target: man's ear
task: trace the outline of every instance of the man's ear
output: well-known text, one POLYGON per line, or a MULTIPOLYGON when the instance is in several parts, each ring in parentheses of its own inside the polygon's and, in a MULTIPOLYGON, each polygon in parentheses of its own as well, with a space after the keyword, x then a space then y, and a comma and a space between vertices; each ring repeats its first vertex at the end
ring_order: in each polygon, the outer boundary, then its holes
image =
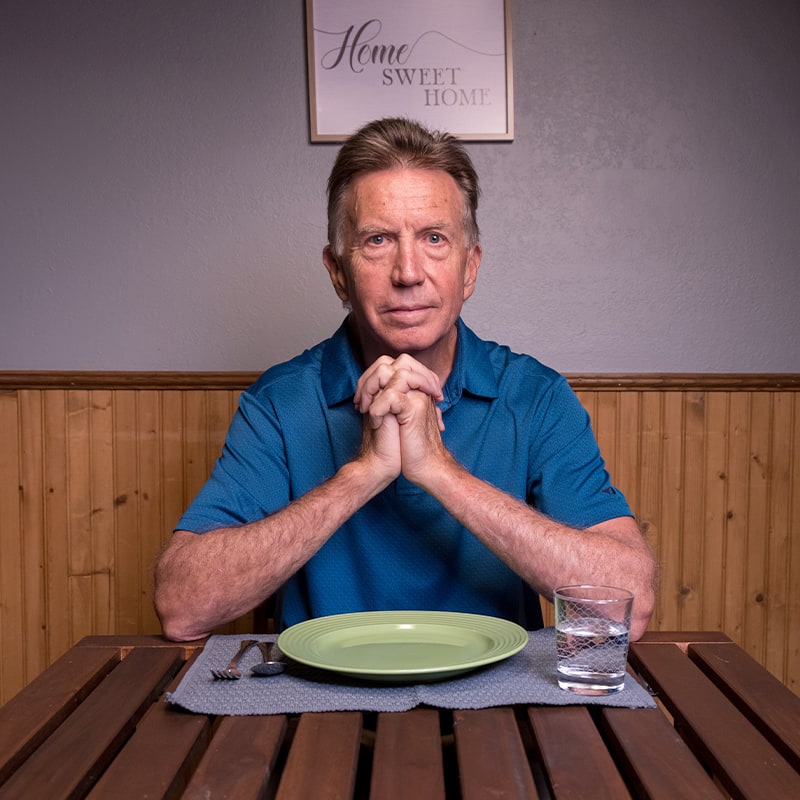
POLYGON ((350 298, 346 271, 341 262, 335 255, 331 246, 328 243, 323 250, 323 263, 327 270, 338 297, 344 303, 349 303, 350 298))
POLYGON ((478 270, 481 262, 482 252, 482 248, 480 244, 476 242, 470 249, 465 267, 463 298, 464 302, 473 294, 477 279, 478 270))

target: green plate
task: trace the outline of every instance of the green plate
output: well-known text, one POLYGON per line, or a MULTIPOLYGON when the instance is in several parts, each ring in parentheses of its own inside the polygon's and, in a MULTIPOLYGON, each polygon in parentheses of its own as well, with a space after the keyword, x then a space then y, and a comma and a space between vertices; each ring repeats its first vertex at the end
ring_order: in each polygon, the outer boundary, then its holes
POLYGON ((516 623, 494 617, 462 613, 423 611, 380 611, 337 615, 315 618, 292 626, 280 634, 278 641, 280 649, 290 658, 307 665, 349 676, 379 681, 412 682, 441 680, 505 659, 523 649, 528 640, 528 633, 516 623))

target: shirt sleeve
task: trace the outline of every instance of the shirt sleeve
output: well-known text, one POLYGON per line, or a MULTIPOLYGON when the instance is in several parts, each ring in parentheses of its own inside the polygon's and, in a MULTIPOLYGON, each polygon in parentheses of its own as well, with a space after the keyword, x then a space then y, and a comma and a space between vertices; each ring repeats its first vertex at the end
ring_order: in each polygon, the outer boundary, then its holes
POLYGON ((541 512, 563 523, 582 528, 620 516, 633 516, 625 497, 612 483, 591 427, 589 416, 565 379, 560 376, 542 399, 538 415, 540 423, 531 441, 528 501, 541 512))
POLYGON ((239 406, 228 431, 221 455, 215 465, 209 478, 178 522, 176 529, 204 533, 218 528, 245 524, 262 518, 289 504, 289 480, 282 434, 278 418, 269 403, 258 400, 247 391, 240 396, 239 406))

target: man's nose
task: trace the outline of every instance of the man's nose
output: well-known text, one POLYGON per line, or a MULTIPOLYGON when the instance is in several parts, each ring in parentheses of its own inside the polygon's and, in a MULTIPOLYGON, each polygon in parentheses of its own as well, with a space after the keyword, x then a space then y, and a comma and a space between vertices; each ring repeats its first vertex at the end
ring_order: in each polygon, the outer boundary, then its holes
POLYGON ((392 277, 394 282, 399 285, 411 285, 419 283, 424 280, 424 272, 421 265, 420 255, 416 251, 415 242, 406 240, 400 240, 397 250, 393 273, 392 277))

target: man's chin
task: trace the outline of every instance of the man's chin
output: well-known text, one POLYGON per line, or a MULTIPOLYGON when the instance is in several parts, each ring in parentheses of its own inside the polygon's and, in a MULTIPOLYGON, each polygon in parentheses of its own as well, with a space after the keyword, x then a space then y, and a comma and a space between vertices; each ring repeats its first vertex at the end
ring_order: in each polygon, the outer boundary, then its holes
POLYGON ((387 350, 387 354, 395 356, 404 353, 415 355, 433 350, 443 341, 427 331, 416 328, 411 328, 401 331, 393 331, 382 340, 387 350))
POLYGON ((362 345, 366 359, 373 353, 373 359, 383 355, 394 357, 404 353, 414 356, 433 352, 455 341, 455 325, 449 327, 443 332, 441 324, 418 324, 414 325, 386 324, 388 320, 382 319, 380 327, 364 326, 362 345))

